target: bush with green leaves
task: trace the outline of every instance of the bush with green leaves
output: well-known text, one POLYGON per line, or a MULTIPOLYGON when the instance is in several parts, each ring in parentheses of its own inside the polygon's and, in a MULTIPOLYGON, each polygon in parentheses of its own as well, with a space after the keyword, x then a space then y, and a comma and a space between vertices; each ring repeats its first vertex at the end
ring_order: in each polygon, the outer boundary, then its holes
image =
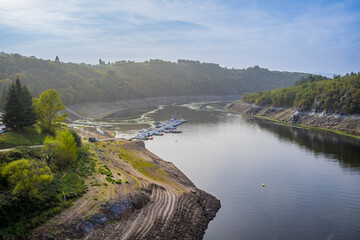
POLYGON ((55 138, 49 136, 45 138, 43 150, 44 157, 48 165, 52 168, 59 170, 64 169, 68 166, 73 162, 77 160, 78 156, 78 148, 73 135, 67 130, 63 130, 65 131, 60 131, 56 134, 55 138))
POLYGON ((12 191, 13 195, 17 196, 24 197, 29 200, 34 199, 41 199, 42 191, 52 182, 53 176, 49 168, 44 163, 32 160, 24 159, 13 161, 7 164, 2 168, 1 173, 8 181, 12 185, 14 186, 12 191))

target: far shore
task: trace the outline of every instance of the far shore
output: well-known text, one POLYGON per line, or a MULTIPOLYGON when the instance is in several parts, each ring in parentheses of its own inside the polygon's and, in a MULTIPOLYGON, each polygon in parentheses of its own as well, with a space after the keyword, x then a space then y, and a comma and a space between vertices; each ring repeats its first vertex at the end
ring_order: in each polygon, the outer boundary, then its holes
POLYGON ((231 111, 262 118, 287 124, 290 124, 294 126, 306 128, 314 128, 326 130, 353 137, 360 139, 360 117, 357 115, 353 115, 341 116, 337 114, 333 114, 306 112, 300 112, 295 110, 291 108, 285 108, 269 106, 259 106, 252 104, 246 103, 236 102, 228 105, 227 109, 232 110, 231 111))
POLYGON ((214 101, 234 101, 242 97, 238 95, 200 95, 198 96, 167 96, 159 97, 143 98, 124 100, 119 100, 107 102, 97 102, 81 103, 72 105, 68 105, 66 110, 69 114, 69 118, 72 120, 76 120, 82 118, 102 118, 108 116, 112 114, 131 110, 135 110, 143 108, 147 108, 161 105, 182 104, 197 102, 214 101))

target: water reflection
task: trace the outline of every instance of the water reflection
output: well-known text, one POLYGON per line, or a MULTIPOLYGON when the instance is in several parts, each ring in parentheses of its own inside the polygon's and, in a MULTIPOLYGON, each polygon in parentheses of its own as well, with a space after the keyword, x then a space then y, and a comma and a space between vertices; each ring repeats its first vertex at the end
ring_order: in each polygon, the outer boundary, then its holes
POLYGON ((196 103, 179 105, 163 106, 130 116, 123 120, 116 120, 119 133, 131 135, 145 126, 153 126, 156 121, 162 121, 174 117, 187 119, 188 123, 181 125, 179 130, 183 130, 183 134, 175 135, 167 134, 145 144, 148 149, 166 160, 171 161, 199 187, 219 198, 222 203, 222 207, 216 217, 210 224, 205 236, 206 240, 221 239, 330 239, 360 239, 360 206, 358 200, 360 196, 359 186, 360 182, 359 165, 360 148, 358 140, 326 131, 299 128, 278 124, 265 120, 228 112, 224 109, 225 103, 196 103), (260 185, 266 183, 265 189, 260 185))
POLYGON ((329 131, 314 129, 307 129, 274 123, 268 120, 250 117, 245 117, 244 120, 248 123, 254 124, 262 129, 275 135, 280 139, 284 141, 295 143, 305 149, 313 152, 316 156, 321 154, 331 161, 338 160, 343 168, 347 168, 351 167, 359 171, 360 169, 360 140, 351 137, 338 134, 329 131))
POLYGON ((114 130, 120 132, 118 136, 128 138, 134 136, 138 130, 145 128, 154 127, 156 122, 163 121, 173 118, 182 118, 187 119, 189 124, 193 126, 211 124, 216 124, 224 122, 236 122, 240 125, 246 124, 246 128, 251 128, 258 127, 265 131, 274 135, 280 140, 288 142, 295 143, 302 148, 312 152, 317 156, 322 155, 326 158, 332 161, 338 160, 343 168, 353 168, 360 171, 360 140, 328 131, 313 129, 306 129, 278 123, 263 119, 246 116, 239 117, 241 115, 228 112, 225 107, 228 102, 203 102, 201 103, 195 103, 165 106, 149 107, 132 111, 129 109, 109 115, 102 120, 108 121, 114 124, 114 130))

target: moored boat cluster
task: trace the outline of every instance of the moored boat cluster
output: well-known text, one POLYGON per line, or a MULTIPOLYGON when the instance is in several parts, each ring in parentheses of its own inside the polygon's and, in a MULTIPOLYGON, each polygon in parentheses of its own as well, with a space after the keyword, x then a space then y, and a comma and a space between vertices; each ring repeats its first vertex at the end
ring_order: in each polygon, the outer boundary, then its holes
POLYGON ((154 135, 155 136, 161 136, 165 134, 166 133, 182 133, 182 131, 176 130, 177 126, 178 126, 186 122, 186 120, 182 119, 176 119, 174 118, 167 121, 161 122, 157 122, 155 128, 144 129, 139 131, 139 132, 134 139, 143 140, 152 140, 154 135))

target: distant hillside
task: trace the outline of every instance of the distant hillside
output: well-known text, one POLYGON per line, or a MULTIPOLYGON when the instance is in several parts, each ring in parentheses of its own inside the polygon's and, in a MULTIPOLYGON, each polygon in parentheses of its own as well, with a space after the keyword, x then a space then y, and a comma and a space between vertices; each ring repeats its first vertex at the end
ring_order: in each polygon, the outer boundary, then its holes
POLYGON ((9 54, 1 53, 0 58, 0 98, 4 93, 3 89, 19 76, 20 80, 27 85, 33 95, 37 96, 46 89, 53 88, 59 92, 65 104, 123 99, 130 99, 148 97, 198 95, 237 95, 246 92, 269 90, 292 85, 296 81, 309 75, 304 73, 296 73, 272 71, 257 66, 245 69, 232 69, 222 68, 218 64, 202 63, 196 61, 180 60, 176 63, 159 60, 154 60, 138 63, 127 61, 120 61, 106 65, 102 60, 100 65, 77 64, 38 59, 34 57, 25 57, 18 54, 9 54))
POLYGON ((333 79, 323 78, 320 76, 310 76, 299 81, 295 85, 291 87, 249 94, 244 94, 241 100, 242 102, 253 103, 264 106, 294 107, 299 110, 319 112, 324 111, 336 113, 356 114, 360 114, 360 74, 352 73, 342 77, 336 75, 333 79))

